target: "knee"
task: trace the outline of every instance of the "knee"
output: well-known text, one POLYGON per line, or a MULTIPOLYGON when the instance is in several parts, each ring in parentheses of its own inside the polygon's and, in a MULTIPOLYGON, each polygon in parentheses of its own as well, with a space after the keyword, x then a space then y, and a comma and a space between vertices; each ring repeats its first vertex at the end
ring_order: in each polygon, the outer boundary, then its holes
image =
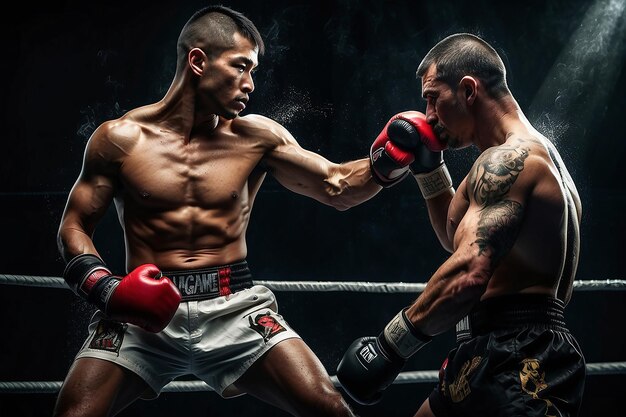
POLYGON ((302 413, 303 416, 328 417, 355 417, 356 415, 338 390, 333 388, 331 389, 326 389, 314 398, 311 398, 312 401, 309 407, 307 407, 308 412, 302 413))
POLYGON ((339 391, 335 391, 330 395, 328 396, 329 400, 330 413, 328 414, 329 416, 348 417, 355 417, 356 415, 339 391))

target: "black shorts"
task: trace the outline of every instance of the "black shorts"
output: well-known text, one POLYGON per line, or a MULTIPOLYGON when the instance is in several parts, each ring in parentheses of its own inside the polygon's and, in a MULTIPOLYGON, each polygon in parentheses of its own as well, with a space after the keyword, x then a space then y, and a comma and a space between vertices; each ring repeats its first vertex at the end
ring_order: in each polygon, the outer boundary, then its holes
POLYGON ((440 382, 429 397, 430 408, 437 417, 458 416, 520 417, 535 416, 577 416, 584 388, 585 372, 585 360, 577 342, 567 329, 563 320, 563 304, 556 299, 543 296, 516 295, 495 298, 480 303, 470 316, 471 330, 469 339, 462 342, 450 351, 440 373, 440 382))

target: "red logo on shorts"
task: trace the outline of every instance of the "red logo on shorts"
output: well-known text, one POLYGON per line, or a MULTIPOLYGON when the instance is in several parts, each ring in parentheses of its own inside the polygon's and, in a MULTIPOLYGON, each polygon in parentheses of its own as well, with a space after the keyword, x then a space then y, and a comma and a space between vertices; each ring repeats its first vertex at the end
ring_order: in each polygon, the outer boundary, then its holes
POLYGON ((89 345, 89 348, 114 352, 118 353, 121 346, 127 325, 127 324, 109 320, 103 319, 99 321, 99 323, 93 337, 89 345))
POLYGON ((271 315, 271 311, 266 313, 257 315, 253 321, 252 317, 249 317, 250 327, 257 332, 263 337, 266 342, 272 337, 281 332, 286 331, 286 328, 277 321, 276 318, 271 315))

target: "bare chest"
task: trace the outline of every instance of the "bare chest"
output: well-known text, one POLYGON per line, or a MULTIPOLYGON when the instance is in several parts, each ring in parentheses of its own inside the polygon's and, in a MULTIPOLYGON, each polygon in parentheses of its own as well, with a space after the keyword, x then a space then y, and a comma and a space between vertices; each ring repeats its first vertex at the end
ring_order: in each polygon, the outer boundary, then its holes
POLYGON ((143 205, 166 208, 191 205, 208 208, 217 208, 238 202, 247 197, 247 188, 248 178, 262 156, 251 147, 236 143, 229 145, 222 142, 213 143, 206 141, 184 143, 180 140, 154 139, 145 141, 123 160, 120 171, 120 179, 125 201, 133 201, 143 205))

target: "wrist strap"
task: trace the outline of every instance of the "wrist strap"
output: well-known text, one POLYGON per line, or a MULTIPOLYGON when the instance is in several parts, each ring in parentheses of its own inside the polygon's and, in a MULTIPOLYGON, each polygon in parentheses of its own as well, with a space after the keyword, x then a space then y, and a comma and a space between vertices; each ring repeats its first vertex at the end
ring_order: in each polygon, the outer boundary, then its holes
POLYGON ((389 188, 406 178, 409 173, 409 170, 407 166, 406 172, 404 172, 400 175, 392 180, 384 181, 377 173, 373 166, 373 163, 370 158, 370 172, 374 181, 379 185, 385 188, 389 188))
POLYGON ((400 357, 407 359, 430 341, 432 337, 424 334, 417 329, 415 327, 406 316, 406 307, 396 315, 387 325, 383 330, 384 338, 400 357))
POLYGON ((92 254, 81 254, 71 259, 66 266, 63 275, 65 280, 73 291, 78 295, 84 298, 89 299, 93 289, 101 285, 96 285, 102 278, 113 275, 101 259, 92 254))
POLYGON ((431 199, 443 193, 448 190, 452 190, 452 180, 446 165, 445 162, 432 171, 427 173, 414 174, 414 178, 418 184, 424 198, 427 199, 431 199))
POLYGON ((89 302, 93 303, 97 308, 106 313, 108 313, 107 306, 109 299, 121 281, 117 276, 109 275, 100 278, 93 287, 87 298, 89 302))

